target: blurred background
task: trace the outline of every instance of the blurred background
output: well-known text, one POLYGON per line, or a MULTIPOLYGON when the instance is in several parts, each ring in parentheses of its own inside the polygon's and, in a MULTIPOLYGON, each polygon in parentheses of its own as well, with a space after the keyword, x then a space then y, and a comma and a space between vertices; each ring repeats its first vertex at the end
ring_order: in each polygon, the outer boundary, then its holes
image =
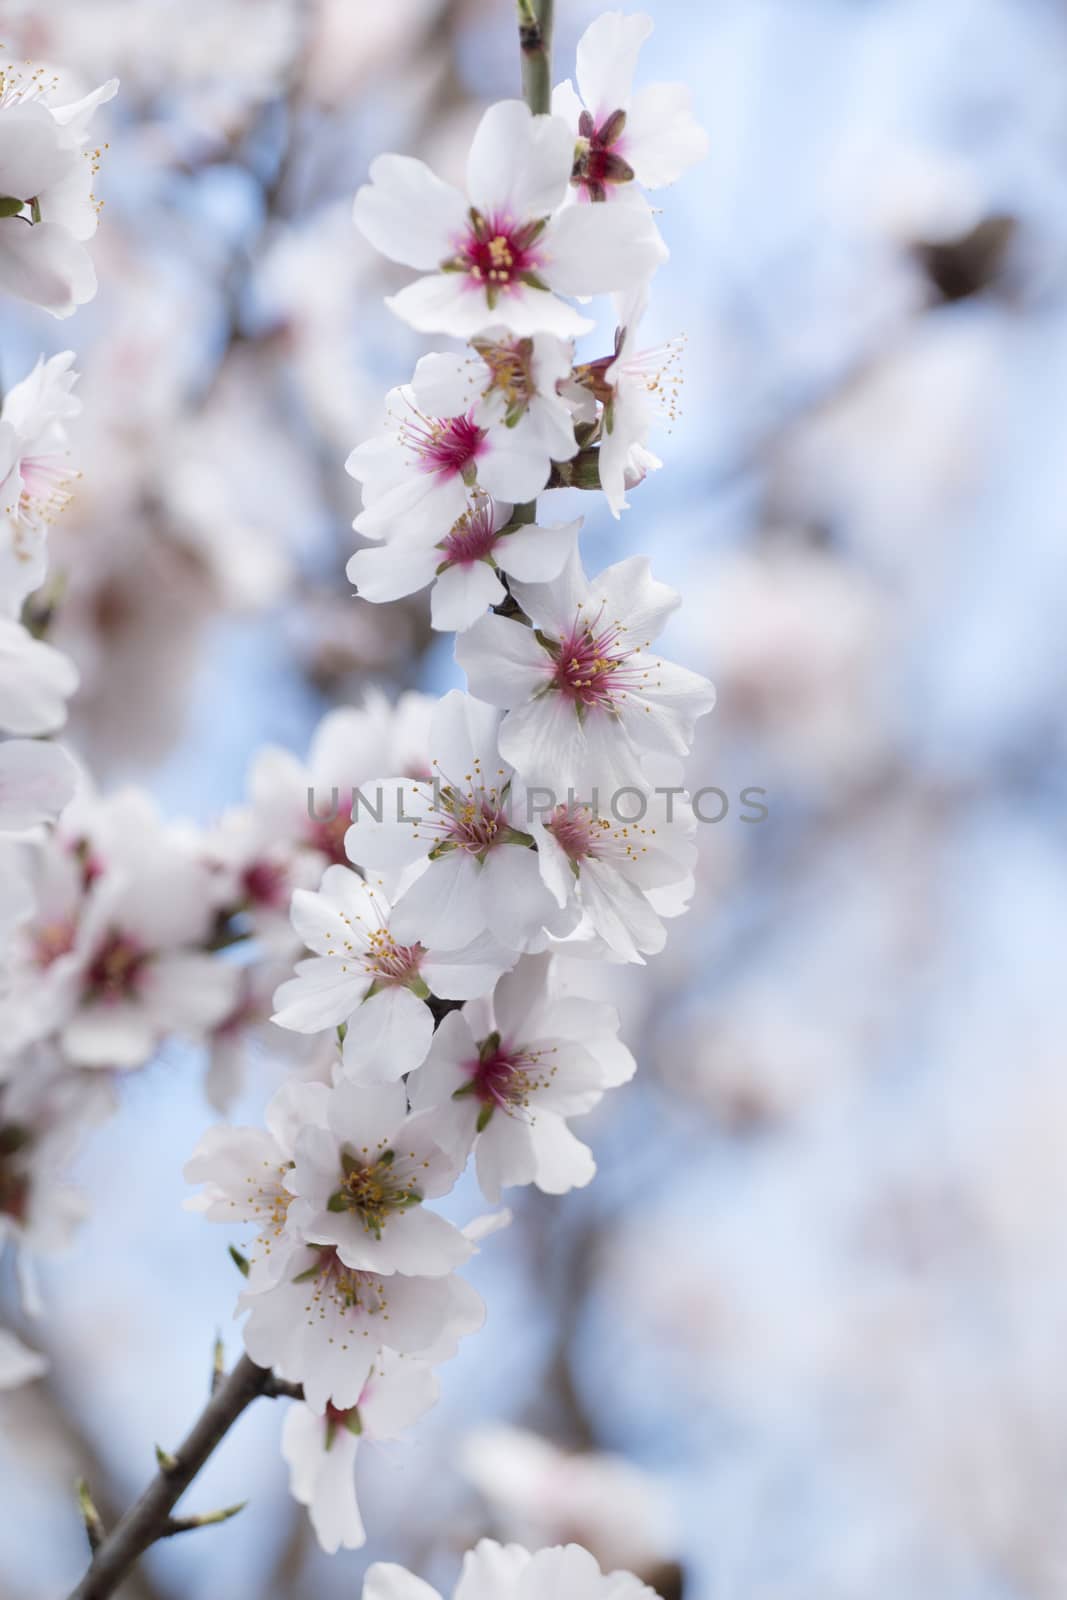
MULTIPOLYGON (((711 139, 711 159, 660 199, 672 258, 655 283, 647 338, 687 334, 682 415, 653 444, 665 462, 619 522, 584 502, 589 567, 642 551, 686 599, 664 647, 719 685, 691 775, 726 796, 723 820, 703 827, 696 905, 647 970, 597 968, 589 979, 621 1004, 640 1074, 580 1128, 600 1162, 594 1186, 558 1201, 522 1190, 512 1231, 491 1238, 469 1273, 489 1305, 488 1324, 442 1372, 443 1400, 403 1442, 362 1452, 359 1491, 372 1542, 361 1552, 320 1556, 275 1447, 283 1406, 263 1403, 244 1418, 187 1498, 191 1511, 249 1498, 240 1518, 158 1548, 123 1592, 131 1600, 352 1600, 369 1560, 394 1559, 447 1586, 464 1548, 484 1532, 543 1544, 578 1537, 609 1565, 634 1566, 675 1600, 1053 1600, 1067 1595, 1067 1085, 1064 1074, 1067 500, 1067 6, 1052 0, 645 0, 657 29, 641 60, 644 80, 686 78, 711 139), (767 820, 743 822, 742 788, 764 788, 767 820)), ((206 824, 241 798, 250 757, 268 740, 302 753, 323 711, 376 687, 438 691, 458 681, 449 640, 430 635, 425 597, 379 609, 352 598, 344 576, 357 493, 342 464, 425 345, 382 310, 381 296, 407 275, 376 259, 350 226, 351 196, 381 149, 418 153, 454 177, 483 103, 517 91, 516 44, 508 0, 0 0, 0 40, 87 88, 117 73, 122 91, 93 124, 105 139, 97 300, 65 324, 5 304, 0 329, 3 380, 69 343, 83 372, 74 454, 85 475, 53 541, 54 638, 81 666, 69 737, 103 785, 147 784, 168 814, 206 824)), ((84 1470, 105 1515, 129 1502, 204 1403, 216 1328, 239 1350, 229 1317, 238 1283, 220 1235, 183 1211, 182 1163, 210 1121, 200 1058, 177 1047, 118 1084, 119 1114, 90 1140, 76 1173, 92 1204, 73 1251, 44 1270, 50 1376, 1 1400, 0 1596, 36 1600, 64 1595, 85 1563, 71 1483, 84 1470)), ((283 1071, 263 1046, 233 1118, 253 1122, 283 1071)), ((557 0, 556 80, 597 4, 557 0)))

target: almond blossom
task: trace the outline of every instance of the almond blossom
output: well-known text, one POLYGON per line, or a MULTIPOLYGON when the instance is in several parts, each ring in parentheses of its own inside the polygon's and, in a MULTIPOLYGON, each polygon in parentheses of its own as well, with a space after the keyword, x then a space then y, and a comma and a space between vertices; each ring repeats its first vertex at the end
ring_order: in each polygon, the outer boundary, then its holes
POLYGON ((86 151, 89 121, 97 107, 115 96, 119 80, 113 79, 75 103, 55 107, 48 102, 55 87, 40 68, 27 76, 7 67, 0 78, 0 289, 41 306, 57 317, 66 317, 96 294, 96 274, 84 243, 96 232, 98 206, 91 189, 100 151, 86 151))
POLYGON ((433 1015, 425 1002, 431 992, 442 998, 464 1000, 487 991, 509 963, 509 955, 486 934, 461 949, 445 951, 425 947, 420 941, 405 942, 392 931, 390 906, 381 887, 366 882, 353 869, 336 865, 327 869, 317 894, 298 889, 293 896, 292 915, 295 929, 314 954, 296 965, 297 976, 278 988, 274 1021, 281 1026, 309 1033, 345 1025, 343 1056, 346 1069, 369 1082, 394 1081, 416 1068, 424 1058, 433 1032, 433 1015))
POLYGON ((570 1130, 565 1119, 592 1111, 606 1090, 628 1081, 635 1070, 634 1058, 618 1039, 618 1016, 610 1005, 561 994, 551 986, 549 956, 527 957, 498 983, 491 1000, 477 1001, 443 1019, 430 1053, 413 1086, 413 1109, 430 1114, 435 1137, 448 1147, 457 1161, 464 1163, 473 1146, 479 1185, 488 1201, 498 1202, 502 1187, 532 1183, 545 1192, 558 1194, 589 1183, 596 1170, 591 1151, 570 1130))
POLYGON ((605 12, 594 20, 578 41, 576 65, 578 93, 568 78, 555 88, 552 98, 553 113, 564 118, 575 133, 577 142, 571 181, 581 199, 595 202, 620 198, 636 184, 653 190, 675 182, 688 167, 707 156, 709 138, 692 116, 690 90, 681 83, 658 83, 634 91, 633 80, 641 47, 653 31, 653 19, 642 13, 605 12))
POLYGON ((361 598, 376 603, 394 600, 432 584, 431 623, 436 630, 464 631, 490 608, 506 600, 504 577, 540 581, 556 577, 574 550, 581 521, 543 526, 512 520, 513 506, 475 492, 469 496, 466 510, 458 517, 445 537, 432 543, 400 535, 383 545, 356 551, 345 569, 361 598))
POLYGON ((562 798, 571 789, 585 802, 601 787, 606 795, 628 787, 646 787, 641 757, 652 754, 683 755, 688 751, 696 719, 712 709, 715 691, 706 679, 649 653, 652 643, 681 597, 651 577, 647 560, 633 556, 589 580, 575 556, 556 580, 540 584, 515 583, 511 591, 534 627, 489 614, 456 640, 456 659, 466 671, 474 694, 508 711, 500 727, 500 751, 524 780, 562 798))
POLYGON ((421 938, 439 948, 464 947, 486 931, 510 951, 524 949, 556 911, 552 897, 541 880, 521 796, 513 787, 511 766, 502 760, 497 744, 500 711, 455 689, 438 702, 428 739, 431 779, 426 782, 379 779, 365 786, 353 810, 353 825, 346 840, 350 854, 374 868, 396 872, 424 862, 423 870, 400 895, 390 921, 396 937, 409 941, 421 938))
POLYGON ((306 1403, 321 1416, 328 1404, 345 1411, 357 1405, 381 1350, 440 1361, 452 1358, 462 1337, 479 1329, 484 1319, 484 1306, 472 1287, 455 1274, 416 1277, 347 1268, 333 1248, 298 1244, 280 1276, 253 1265, 237 1309, 249 1313, 244 1328, 244 1343, 251 1358, 288 1381, 302 1384, 306 1403))
POLYGON ((292 1171, 287 1174, 284 1186, 298 1198, 293 1220, 308 1243, 333 1247, 345 1268, 387 1275, 395 1272, 428 1277, 442 1276, 468 1259, 474 1247, 457 1228, 422 1203, 450 1191, 459 1172, 456 1163, 435 1141, 431 1119, 409 1117, 406 1092, 402 1084, 363 1085, 340 1080, 325 1101, 325 1126, 303 1127, 294 1144, 292 1171))
POLYGON ((637 962, 662 949, 667 939, 662 917, 681 914, 693 889, 692 870, 696 860, 695 818, 682 795, 675 794, 639 794, 631 816, 619 805, 620 817, 606 803, 604 812, 576 799, 539 810, 531 805, 530 831, 536 844, 538 865, 543 879, 561 906, 580 905, 588 930, 620 959, 637 962))
POLYGON ((330 1404, 319 1414, 300 1401, 289 1408, 282 1431, 282 1453, 290 1472, 290 1491, 294 1499, 308 1508, 311 1523, 321 1548, 332 1555, 340 1548, 356 1549, 367 1541, 356 1497, 355 1476, 356 1459, 361 1443, 393 1439, 402 1433, 435 1403, 440 1385, 429 1363, 380 1350, 355 1406, 342 1410, 330 1404))
POLYGON ((491 105, 481 119, 468 156, 465 194, 438 179, 420 160, 397 155, 381 155, 371 164, 371 182, 356 195, 354 215, 357 226, 383 255, 427 274, 386 302, 396 314, 418 330, 470 337, 497 325, 522 338, 544 331, 565 338, 588 330, 592 323, 560 298, 626 290, 648 279, 667 255, 651 215, 599 218, 581 208, 565 207, 573 160, 573 137, 564 119, 533 114, 522 101, 507 100, 491 105))

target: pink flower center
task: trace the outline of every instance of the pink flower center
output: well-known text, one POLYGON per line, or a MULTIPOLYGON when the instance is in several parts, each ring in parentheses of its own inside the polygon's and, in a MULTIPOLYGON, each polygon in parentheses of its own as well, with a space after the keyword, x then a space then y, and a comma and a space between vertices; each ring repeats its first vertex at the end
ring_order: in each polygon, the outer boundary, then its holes
POLYGON ((251 863, 242 874, 242 886, 245 898, 254 905, 272 908, 284 908, 288 902, 288 874, 284 865, 263 859, 251 863))
POLYGON ((590 200, 601 201, 606 200, 609 186, 632 181, 634 177, 633 170, 620 154, 627 117, 622 109, 614 111, 597 124, 591 112, 583 111, 579 119, 579 142, 572 173, 572 183, 580 188, 590 200))
POLYGON ((598 818, 589 806, 559 804, 546 823, 546 828, 570 860, 576 863, 594 854, 596 843, 602 832, 611 825, 598 818))
POLYGON ((517 224, 506 216, 485 217, 472 209, 470 227, 455 264, 467 272, 470 278, 490 291, 499 291, 521 282, 525 275, 535 273, 541 259, 534 245, 543 230, 543 222, 517 224))
POLYGON ((468 566, 491 555, 497 540, 497 533, 495 529, 492 503, 485 498, 456 522, 440 546, 444 563, 468 566))
POLYGON ((116 1004, 135 995, 149 959, 148 954, 132 938, 117 932, 111 932, 98 949, 85 974, 84 998, 95 1003, 116 1004))
POLYGON ((411 946, 398 945, 386 927, 371 931, 369 935, 370 948, 363 958, 364 968, 372 974, 380 986, 403 986, 418 980, 421 962, 425 952, 424 947, 417 943, 411 946))
POLYGON ((506 815, 497 802, 496 791, 482 792, 472 796, 456 795, 450 788, 441 791, 442 804, 446 812, 445 831, 448 841, 472 855, 482 855, 498 843, 509 825, 506 815))
POLYGON ((531 1097, 535 1092, 548 1086, 556 1071, 555 1064, 545 1062, 543 1058, 556 1052, 554 1047, 544 1051, 503 1042, 499 1033, 493 1033, 480 1043, 478 1057, 464 1063, 463 1068, 470 1076, 470 1083, 457 1092, 462 1096, 471 1095, 490 1111, 497 1109, 513 1114, 529 1107, 531 1097))
POLYGON ((614 711, 629 688, 639 686, 647 674, 630 664, 637 651, 623 646, 617 626, 600 627, 597 621, 587 623, 579 617, 570 631, 550 650, 556 660, 550 686, 580 708, 598 707, 614 711))
POLYGON ((446 419, 427 417, 413 410, 412 415, 404 420, 400 428, 400 435, 404 443, 415 453, 419 470, 447 479, 455 476, 470 477, 473 473, 477 457, 482 451, 486 434, 468 414, 446 419))

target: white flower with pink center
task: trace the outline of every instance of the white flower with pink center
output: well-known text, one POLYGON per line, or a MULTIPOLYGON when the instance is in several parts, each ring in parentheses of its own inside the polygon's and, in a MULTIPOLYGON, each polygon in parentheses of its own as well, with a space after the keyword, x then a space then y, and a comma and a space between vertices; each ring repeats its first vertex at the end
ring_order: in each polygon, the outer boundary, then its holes
POLYGON ((382 1274, 347 1268, 333 1248, 300 1244, 293 1250, 278 1277, 253 1264, 238 1310, 250 1312, 244 1331, 245 1347, 253 1360, 289 1382, 302 1383, 307 1404, 320 1415, 331 1402, 339 1410, 357 1406, 381 1349, 437 1361, 451 1359, 461 1338, 478 1329, 484 1321, 484 1305, 474 1289, 454 1273, 432 1277, 382 1274))
POLYGON ((457 639, 456 655, 476 695, 507 711, 500 728, 500 752, 541 801, 545 795, 566 802, 573 790, 578 799, 595 804, 598 790, 605 804, 622 788, 647 788, 641 758, 648 754, 685 755, 691 743, 695 720, 712 709, 715 691, 706 679, 650 653, 652 643, 679 602, 678 593, 652 579, 646 558, 633 557, 616 564, 589 581, 575 556, 554 581, 540 584, 514 583, 512 593, 534 626, 528 628, 510 618, 489 614, 457 639))
POLYGON ((497 740, 501 712, 456 689, 443 697, 434 714, 429 741, 431 780, 424 782, 381 779, 365 785, 353 811, 353 825, 346 841, 350 854, 377 869, 399 873, 425 862, 423 869, 398 898, 391 923, 399 938, 425 940, 437 948, 467 945, 486 930, 512 953, 527 948, 548 921, 560 921, 554 899, 541 880, 522 801, 512 788, 513 770, 500 756, 497 740))
POLYGON ((692 870, 696 859, 695 818, 684 794, 647 793, 621 797, 614 811, 605 796, 603 812, 582 801, 562 802, 531 818, 530 829, 536 842, 541 875, 560 906, 576 905, 584 914, 586 931, 598 937, 616 956, 633 963, 661 950, 667 940, 662 918, 680 915, 687 907, 694 885, 692 870))
POLYGON ((555 88, 552 100, 552 112, 565 120, 575 135, 576 143, 571 181, 581 199, 596 202, 631 196, 636 185, 654 190, 677 180, 690 166, 707 156, 708 136, 692 117, 689 87, 675 83, 654 84, 634 91, 633 80, 641 47, 654 29, 648 15, 606 12, 586 29, 577 47, 576 73, 578 93, 569 79, 555 88))
POLYGON ((475 492, 445 537, 431 544, 399 536, 382 546, 358 551, 348 560, 347 574, 362 598, 375 603, 388 602, 431 586, 431 623, 435 630, 464 631, 489 609, 505 600, 507 592, 501 574, 521 580, 544 581, 557 575, 575 549, 581 521, 545 526, 514 522, 511 505, 475 492))
POLYGON ((82 409, 72 391, 78 375, 72 369, 74 355, 69 350, 46 361, 41 357, 30 374, 6 393, 0 413, 0 508, 4 520, 0 536, 0 612, 17 619, 24 599, 44 582, 46 566, 46 538, 48 526, 69 502, 73 473, 69 464, 66 422, 82 409))
POLYGON ((394 312, 418 330, 471 337, 497 325, 522 338, 544 331, 565 338, 589 330, 591 322, 559 298, 627 290, 650 278, 667 253, 650 213, 633 209, 604 214, 566 205, 574 157, 574 138, 565 121, 552 116, 534 116, 521 101, 494 103, 483 115, 468 155, 466 195, 440 180, 420 160, 394 155, 379 156, 371 166, 371 182, 357 193, 354 210, 356 224, 373 245, 390 258, 427 274, 386 302, 394 312))
MULTIPOLYGON (((573 359, 573 344, 544 333, 520 338, 499 327, 473 340, 467 352, 434 353, 421 358, 412 384, 421 409, 438 416, 469 415, 484 430, 503 430, 504 441, 510 437, 512 453, 521 451, 532 459, 531 476, 539 479, 537 491, 547 483, 552 462, 569 460, 577 451, 572 414, 559 389, 570 377, 573 359)), ((530 497, 517 486, 509 490, 506 497, 516 501, 530 497)))
POLYGON ((618 1039, 618 1015, 609 1005, 556 992, 551 985, 549 956, 526 956, 497 986, 491 1000, 478 1001, 444 1018, 413 1088, 413 1110, 432 1116, 433 1135, 462 1163, 474 1146, 478 1181, 486 1198, 496 1204, 502 1187, 532 1184, 551 1194, 587 1184, 596 1172, 592 1153, 568 1128, 566 1118, 592 1111, 606 1090, 626 1082, 636 1069, 633 1057, 618 1039))
POLYGON ((293 1081, 282 1086, 265 1108, 265 1128, 237 1127, 220 1123, 205 1132, 182 1171, 187 1183, 203 1185, 201 1192, 185 1200, 185 1209, 202 1214, 206 1220, 233 1225, 249 1222, 257 1230, 248 1254, 250 1261, 261 1265, 261 1274, 267 1279, 282 1272, 295 1242, 287 1231, 288 1213, 294 1197, 287 1181, 293 1167, 294 1148, 300 1131, 309 1126, 326 1127, 330 1090, 327 1084, 293 1081))
POLYGON ((433 1034, 433 1015, 426 1003, 431 992, 441 998, 464 1000, 488 991, 513 958, 485 933, 462 950, 430 950, 418 941, 404 942, 392 929, 391 908, 380 886, 369 884, 352 868, 336 865, 326 869, 319 892, 297 890, 292 899, 293 926, 313 955, 297 964, 296 977, 281 985, 275 996, 275 1023, 299 1032, 312 1033, 345 1025, 343 1057, 346 1072, 364 1082, 394 1082, 421 1064, 433 1034))
POLYGON ((293 1168, 284 1181, 296 1198, 292 1222, 306 1242, 333 1247, 344 1265, 354 1270, 434 1277, 446 1274, 469 1258, 475 1247, 463 1233, 423 1203, 450 1191, 459 1172, 454 1160, 436 1143, 429 1118, 411 1118, 403 1084, 360 1085, 341 1078, 325 1100, 325 1126, 307 1125, 295 1140, 293 1168))
POLYGON ((397 1438, 435 1404, 440 1387, 430 1364, 381 1349, 355 1405, 344 1410, 329 1404, 319 1414, 300 1401, 289 1408, 282 1431, 282 1453, 290 1472, 290 1492, 299 1504, 306 1506, 319 1546, 331 1555, 341 1548, 356 1549, 365 1544, 366 1536, 356 1496, 355 1469, 360 1444, 397 1438))

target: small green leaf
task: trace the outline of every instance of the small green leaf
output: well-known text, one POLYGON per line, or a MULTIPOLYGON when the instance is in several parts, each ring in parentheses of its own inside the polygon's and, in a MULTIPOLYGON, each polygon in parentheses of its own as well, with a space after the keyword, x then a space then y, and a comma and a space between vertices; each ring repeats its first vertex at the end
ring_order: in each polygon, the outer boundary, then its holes
POLYGON ((250 1267, 248 1259, 237 1250, 233 1245, 228 1246, 228 1252, 232 1260, 238 1269, 245 1278, 249 1277, 250 1267))

